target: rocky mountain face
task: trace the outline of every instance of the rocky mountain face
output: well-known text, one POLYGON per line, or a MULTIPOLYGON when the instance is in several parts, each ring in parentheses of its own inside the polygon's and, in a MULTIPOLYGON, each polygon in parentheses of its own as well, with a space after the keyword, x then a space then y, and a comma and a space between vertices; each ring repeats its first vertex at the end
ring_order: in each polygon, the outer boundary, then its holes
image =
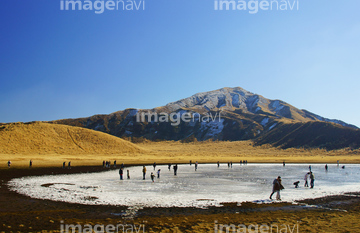
POLYGON ((281 147, 321 147, 330 149, 342 148, 346 146, 360 147, 360 140, 355 140, 360 133, 357 127, 338 120, 327 119, 305 110, 300 110, 289 104, 280 100, 271 100, 245 90, 239 87, 233 88, 223 88, 218 90, 196 94, 190 97, 153 109, 128 109, 105 115, 97 115, 86 118, 58 120, 52 123, 66 124, 83 127, 108 133, 120 137, 130 137, 135 138, 142 137, 152 140, 182 140, 186 141, 201 140, 254 140, 259 144, 269 143, 281 147), (338 133, 324 140, 316 140, 324 134, 331 135, 338 133), (342 138, 340 144, 338 136, 352 134, 352 138, 342 138), (294 130, 297 134, 291 134, 294 130), (338 131, 351 133, 340 133, 338 131))

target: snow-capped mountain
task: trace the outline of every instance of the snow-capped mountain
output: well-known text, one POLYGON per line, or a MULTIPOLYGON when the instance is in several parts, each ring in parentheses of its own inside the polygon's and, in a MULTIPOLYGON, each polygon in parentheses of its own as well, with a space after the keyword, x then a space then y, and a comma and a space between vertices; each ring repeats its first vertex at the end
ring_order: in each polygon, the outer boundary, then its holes
POLYGON ((240 87, 236 87, 234 88, 223 88, 218 90, 207 92, 199 93, 187 98, 167 104, 166 107, 171 111, 176 111, 180 109, 205 109, 208 111, 214 111, 225 110, 229 111, 240 110, 255 114, 272 114, 276 116, 304 122, 311 120, 320 121, 331 122, 345 126, 354 128, 358 127, 351 125, 339 120, 333 120, 317 115, 305 110, 300 110, 280 100, 271 100, 245 90, 240 87))
MULTIPOLYGON (((269 143, 284 147, 305 147, 309 146, 316 147, 337 148, 339 143, 339 136, 349 132, 355 139, 360 132, 357 127, 338 120, 333 120, 325 118, 305 110, 301 110, 281 100, 271 100, 257 94, 252 93, 239 87, 233 88, 224 88, 213 91, 199 93, 187 98, 152 109, 128 109, 105 115, 97 115, 87 118, 58 120, 53 123, 67 124, 84 127, 108 133, 120 137, 126 137, 137 138, 142 137, 152 140, 181 140, 186 141, 211 139, 216 140, 246 140, 253 139, 260 143, 269 143), (286 138, 286 134, 291 136, 292 130, 297 131, 296 138, 286 138), (302 140, 302 134, 307 136, 306 140, 302 140), (318 143, 311 143, 316 139, 318 143), (332 135, 335 130, 337 135, 332 135), (275 142, 274 138, 279 138, 275 142)), ((354 139, 344 140, 340 147, 344 147, 354 139)), ((360 139, 355 144, 360 144, 360 139)))

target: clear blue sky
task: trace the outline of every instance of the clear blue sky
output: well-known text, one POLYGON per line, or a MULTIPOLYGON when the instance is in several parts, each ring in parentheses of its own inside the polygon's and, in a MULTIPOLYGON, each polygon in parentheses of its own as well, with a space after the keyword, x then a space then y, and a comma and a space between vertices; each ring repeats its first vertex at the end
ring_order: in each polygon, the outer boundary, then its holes
POLYGON ((238 86, 271 99, 280 99, 302 109, 306 109, 325 117, 338 119, 360 126, 359 90, 360 84, 360 0, 335 1, 323 0, 299 0, 299 10, 287 11, 260 11, 253 15, 246 11, 214 11, 214 0, 145 0, 145 11, 106 11, 102 14, 96 14, 92 11, 60 11, 60 0, 0 0, 0 122, 36 121, 83 117, 99 114, 106 114, 128 108, 153 108, 202 92, 221 88, 238 86))

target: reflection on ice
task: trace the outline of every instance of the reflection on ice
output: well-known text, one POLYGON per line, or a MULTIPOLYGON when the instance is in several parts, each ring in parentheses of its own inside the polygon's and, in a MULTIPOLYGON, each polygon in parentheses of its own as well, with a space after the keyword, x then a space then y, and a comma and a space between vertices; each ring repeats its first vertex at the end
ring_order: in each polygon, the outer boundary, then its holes
POLYGON ((146 180, 142 179, 142 166, 125 168, 124 174, 129 170, 131 179, 120 180, 118 171, 110 171, 99 173, 29 177, 14 179, 9 182, 10 187, 20 193, 36 198, 46 199, 76 203, 91 204, 102 204, 136 206, 160 206, 164 207, 175 206, 190 206, 203 207, 211 205, 218 205, 222 202, 239 202, 248 201, 267 202, 272 189, 272 181, 278 176, 282 176, 282 182, 285 188, 281 193, 282 201, 291 201, 360 190, 360 165, 346 165, 344 170, 336 165, 330 165, 327 173, 324 168, 325 164, 319 165, 312 165, 312 170, 315 175, 315 188, 311 189, 304 187, 304 176, 309 170, 308 165, 302 164, 262 164, 249 164, 245 165, 233 164, 233 168, 228 168, 227 164, 221 164, 219 168, 214 164, 200 164, 196 172, 193 165, 179 165, 177 177, 173 175, 173 170, 169 171, 167 166, 157 166, 155 171, 152 166, 147 166, 146 180), (151 182, 150 175, 151 171, 156 174, 157 169, 161 169, 160 179, 155 178, 155 183, 151 182), (293 182, 300 181, 299 188, 295 189, 293 182))

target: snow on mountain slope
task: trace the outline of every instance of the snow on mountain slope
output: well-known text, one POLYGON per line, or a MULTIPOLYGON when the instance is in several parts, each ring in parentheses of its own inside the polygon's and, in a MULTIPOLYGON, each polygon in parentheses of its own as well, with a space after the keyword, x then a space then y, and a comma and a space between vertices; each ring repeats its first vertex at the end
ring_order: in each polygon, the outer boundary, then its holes
MULTIPOLYGON (((274 100, 268 99, 260 95, 252 93, 240 87, 225 88, 207 92, 198 93, 187 98, 182 99, 154 109, 128 109, 112 113, 108 115, 96 115, 91 117, 78 119, 66 119, 55 122, 57 123, 80 126, 104 132, 120 137, 133 137, 137 138, 142 137, 152 140, 182 140, 190 138, 200 140, 214 139, 217 140, 245 140, 254 139, 270 134, 280 136, 284 130, 289 130, 288 125, 292 130, 294 124, 306 124, 309 122, 319 122, 321 127, 317 124, 309 124, 308 132, 312 132, 315 141, 318 136, 317 133, 323 133, 320 129, 323 126, 330 130, 326 133, 336 130, 334 129, 338 127, 344 127, 344 130, 351 129, 358 130, 358 128, 339 120, 333 120, 317 115, 305 110, 301 110, 281 100, 274 100), (160 114, 165 113, 169 115, 174 114, 178 116, 173 119, 178 120, 175 125, 171 120, 163 121, 158 121, 159 117, 151 116, 151 120, 139 121, 139 114, 160 114), (214 117, 217 116, 218 120, 202 121, 203 117, 210 114, 214 117), (179 120, 184 114, 192 116, 190 121, 179 120), (334 127, 329 127, 328 124, 334 124, 334 127)), ((309 137, 308 142, 313 141, 309 137)))

